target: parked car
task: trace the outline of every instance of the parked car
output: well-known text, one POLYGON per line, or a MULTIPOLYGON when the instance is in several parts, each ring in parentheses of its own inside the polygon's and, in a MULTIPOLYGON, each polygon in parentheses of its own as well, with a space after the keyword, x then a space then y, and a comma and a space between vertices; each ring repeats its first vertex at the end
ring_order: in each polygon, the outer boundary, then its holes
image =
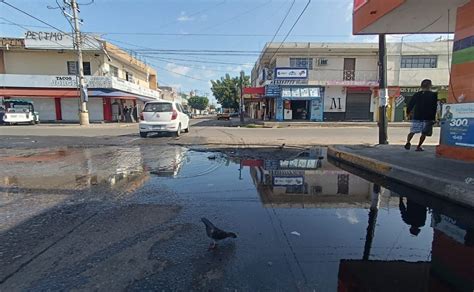
POLYGON ((164 101, 155 101, 146 103, 144 109, 140 114, 139 131, 141 137, 146 138, 149 133, 173 133, 177 138, 183 130, 187 133, 190 127, 189 118, 184 112, 183 108, 179 103, 164 101))
POLYGON ((3 122, 6 124, 18 124, 22 123, 35 124, 39 123, 39 116, 38 112, 35 112, 33 103, 29 101, 21 100, 6 100, 5 103, 6 109, 3 115, 3 122))

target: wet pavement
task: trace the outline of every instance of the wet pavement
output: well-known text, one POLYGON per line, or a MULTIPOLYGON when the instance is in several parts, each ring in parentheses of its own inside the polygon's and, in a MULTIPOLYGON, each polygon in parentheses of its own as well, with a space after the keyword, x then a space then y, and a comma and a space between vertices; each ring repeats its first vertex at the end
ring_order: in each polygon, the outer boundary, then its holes
POLYGON ((472 211, 341 165, 337 166, 326 160, 326 148, 268 150, 238 149, 216 152, 191 151, 185 147, 162 145, 109 145, 101 147, 0 149, 0 291, 33 290, 70 290, 256 291, 472 291, 474 287, 474 216, 472 211), (207 236, 200 217, 206 217, 219 227, 236 233, 238 237, 220 242, 215 250, 207 250, 211 241, 207 236))

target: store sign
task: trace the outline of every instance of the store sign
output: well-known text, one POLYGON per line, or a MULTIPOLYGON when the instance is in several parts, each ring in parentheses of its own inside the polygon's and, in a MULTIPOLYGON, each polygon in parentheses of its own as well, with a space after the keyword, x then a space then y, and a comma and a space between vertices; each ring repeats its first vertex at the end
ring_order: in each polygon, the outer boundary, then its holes
POLYGON ((327 87, 326 89, 325 87, 324 102, 324 112, 345 112, 346 110, 346 93, 344 88, 342 87, 327 87))
POLYGON ((265 96, 268 97, 279 97, 281 93, 281 87, 278 85, 270 84, 265 86, 265 96))
POLYGON ((299 176, 295 177, 273 177, 273 186, 300 186, 304 184, 304 176, 299 176))
MULTIPOLYGON (((330 80, 326 81, 314 81, 315 85, 328 86, 336 86, 355 87, 376 87, 379 85, 378 81, 364 80, 330 80)), ((312 83, 313 84, 313 80, 312 83)))
MULTIPOLYGON (((0 87, 17 87, 21 88, 25 87, 34 88, 78 88, 77 77, 72 75, 62 75, 58 76, 46 75, 6 74, 0 74, 0 87)), ((160 99, 160 92, 114 77, 104 76, 85 76, 84 78, 85 82, 89 89, 114 89, 138 95, 160 99)))
POLYGON ((321 97, 321 88, 319 87, 282 87, 281 92, 281 96, 282 98, 287 100, 302 99, 310 99, 318 97, 321 97))
POLYGON ((459 104, 444 104, 442 110, 441 135, 441 144, 448 145, 466 147, 474 147, 474 103, 461 103, 459 104))
POLYGON ((297 79, 295 80, 274 80, 270 82, 270 84, 281 85, 306 85, 308 84, 308 80, 306 79, 297 79))
MULTIPOLYGON (((32 49, 59 49, 70 50, 74 49, 74 43, 72 34, 67 34, 59 32, 41 32, 27 31, 25 34, 25 48, 32 49)), ((82 50, 100 50, 102 47, 101 43, 93 37, 86 34, 82 34, 82 50)))
POLYGON ((15 38, 0 38, 0 47, 23 47, 24 45, 24 41, 23 39, 15 38))
POLYGON ((308 77, 308 69, 304 68, 275 68, 275 79, 307 79, 308 77))

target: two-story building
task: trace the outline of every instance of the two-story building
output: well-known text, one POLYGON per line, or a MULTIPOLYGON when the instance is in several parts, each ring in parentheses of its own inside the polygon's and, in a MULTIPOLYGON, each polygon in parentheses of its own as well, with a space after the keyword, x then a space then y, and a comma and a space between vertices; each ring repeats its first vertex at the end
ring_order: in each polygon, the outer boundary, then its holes
MULTIPOLYGON (((0 38, 0 98, 7 99, 20 99, 32 101, 40 116, 40 121, 55 121, 74 122, 79 120, 79 97, 77 77, 77 55, 73 47, 70 35, 59 33, 33 32, 27 32, 24 38, 0 38)), ((125 106, 129 108, 146 101, 160 99, 160 92, 157 88, 157 74, 154 69, 121 49, 112 44, 85 34, 83 42, 83 65, 88 94, 88 108, 90 121, 122 121, 125 106)))
MULTIPOLYGON (((252 87, 263 87, 259 95, 254 95, 247 102, 247 112, 252 118, 285 120, 338 121, 371 121, 377 119, 377 110, 378 68, 378 45, 374 43, 283 43, 270 43, 265 46, 252 71, 251 77, 252 87)), ((418 90, 421 79, 431 78, 440 91, 440 97, 445 96, 449 78, 448 48, 453 44, 445 42, 415 43, 388 43, 388 82, 391 92, 389 118, 393 121, 400 121, 404 119, 405 100, 401 95, 409 97, 418 90)))

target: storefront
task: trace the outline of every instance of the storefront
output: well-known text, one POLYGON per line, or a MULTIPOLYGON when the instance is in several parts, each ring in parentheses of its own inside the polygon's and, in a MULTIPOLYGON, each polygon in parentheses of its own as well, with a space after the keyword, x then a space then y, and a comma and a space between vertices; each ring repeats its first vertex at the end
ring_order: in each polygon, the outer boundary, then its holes
MULTIPOLYGON (((401 87, 399 90, 399 99, 395 98, 394 103, 395 109, 394 118, 392 121, 398 122, 406 120, 406 107, 415 93, 421 90, 419 87, 401 87)), ((438 96, 438 101, 440 105, 438 108, 438 116, 440 113, 441 105, 447 103, 448 91, 448 86, 435 86, 431 89, 436 92, 437 92, 438 96)))
POLYGON ((369 87, 347 87, 346 90, 346 114, 345 119, 348 121, 371 121, 373 117, 371 110, 371 102, 372 92, 369 87))
POLYGON ((306 120, 319 122, 323 121, 323 106, 324 88, 319 86, 281 86, 281 96, 275 100, 276 106, 276 111, 275 116, 277 121, 290 120, 306 120))
POLYGON ((324 101, 324 121, 344 121, 346 112, 346 88, 343 86, 325 86, 324 101))
MULTIPOLYGON (((31 101, 39 115, 41 122, 79 122, 79 108, 80 100, 78 96, 80 92, 75 88, 75 78, 68 76, 30 75, 3 74, 1 78, 0 98, 5 100, 12 99, 19 99, 31 101)), ((159 93, 148 89, 138 88, 136 84, 123 84, 129 87, 122 86, 122 80, 116 84, 111 77, 95 76, 85 78, 89 85, 87 106, 89 113, 89 118, 91 122, 102 122, 127 121, 124 112, 125 107, 132 108, 137 105, 139 111, 144 102, 158 99, 159 93)))

